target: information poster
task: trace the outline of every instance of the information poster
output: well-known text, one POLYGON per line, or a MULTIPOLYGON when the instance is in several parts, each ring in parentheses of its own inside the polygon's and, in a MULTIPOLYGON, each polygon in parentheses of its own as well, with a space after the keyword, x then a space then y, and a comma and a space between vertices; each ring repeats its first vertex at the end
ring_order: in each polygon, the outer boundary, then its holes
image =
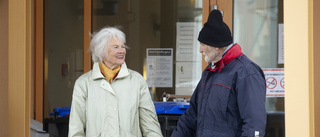
POLYGON ((177 28, 176 47, 176 61, 201 61, 201 54, 199 50, 200 50, 200 44, 198 40, 197 40, 199 32, 202 26, 203 25, 199 22, 177 22, 177 28))
POLYGON ((265 75, 266 83, 266 96, 279 96, 284 97, 285 93, 285 84, 284 73, 284 69, 282 68, 277 68, 273 69, 263 69, 265 75))
POLYGON ((173 49, 171 48, 148 48, 147 51, 147 61, 146 65, 147 71, 147 82, 149 87, 172 87, 173 78, 172 74, 173 70, 173 49))
POLYGON ((202 27, 202 26, 201 22, 177 22, 177 26, 176 49, 176 67, 175 71, 176 76, 175 79, 175 94, 178 95, 192 95, 196 86, 199 81, 201 77, 202 67, 202 55, 200 52, 200 44, 198 40, 197 40, 199 33, 199 32, 202 27))
POLYGON ((175 90, 175 94, 178 95, 192 95, 199 81, 200 81, 202 69, 202 62, 183 62, 179 61, 181 62, 176 62, 176 69, 175 90))
POLYGON ((278 27, 278 64, 284 64, 284 28, 283 24, 279 24, 278 27))

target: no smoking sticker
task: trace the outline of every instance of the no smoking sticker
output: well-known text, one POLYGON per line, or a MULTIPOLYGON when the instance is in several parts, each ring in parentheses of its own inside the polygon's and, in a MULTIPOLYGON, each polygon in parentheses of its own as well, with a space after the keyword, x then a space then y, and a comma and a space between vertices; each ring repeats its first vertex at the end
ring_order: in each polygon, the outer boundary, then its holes
POLYGON ((266 92, 267 90, 266 96, 284 96, 285 91, 284 90, 285 85, 284 76, 284 69, 282 68, 277 68, 273 69, 263 69, 265 75, 266 83, 266 92))
POLYGON ((280 82, 280 86, 284 89, 285 83, 284 82, 284 78, 282 78, 280 82))
POLYGON ((268 77, 266 80, 267 85, 265 86, 269 89, 274 89, 275 88, 277 84, 277 80, 273 77, 268 77))

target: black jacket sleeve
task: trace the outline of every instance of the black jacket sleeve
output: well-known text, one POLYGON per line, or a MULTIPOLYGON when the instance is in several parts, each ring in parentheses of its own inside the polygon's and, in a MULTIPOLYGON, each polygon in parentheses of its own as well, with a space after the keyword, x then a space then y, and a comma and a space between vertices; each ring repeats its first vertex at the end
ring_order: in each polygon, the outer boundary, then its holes
POLYGON ((236 89, 238 94, 237 98, 238 102, 240 115, 242 120, 243 120, 242 131, 241 137, 254 137, 258 136, 260 137, 265 135, 266 121, 265 99, 266 97, 266 89, 264 77, 258 74, 254 74, 246 77, 237 81, 238 83, 236 89))
POLYGON ((198 85, 192 96, 190 100, 190 106, 186 112, 182 115, 181 116, 177 124, 177 126, 175 130, 173 132, 171 136, 172 137, 191 137, 195 136, 196 129, 197 125, 197 105, 196 101, 197 95, 197 90, 199 87, 199 85, 198 85))

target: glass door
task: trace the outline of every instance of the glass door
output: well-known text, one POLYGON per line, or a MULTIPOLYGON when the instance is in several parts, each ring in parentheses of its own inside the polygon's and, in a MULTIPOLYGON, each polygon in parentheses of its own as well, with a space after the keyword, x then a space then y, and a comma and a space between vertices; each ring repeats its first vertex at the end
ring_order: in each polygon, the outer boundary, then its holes
POLYGON ((243 52, 263 69, 266 77, 267 90, 266 105, 266 109, 268 114, 267 121, 266 137, 284 137, 285 130, 284 129, 284 103, 285 93, 284 72, 283 49, 283 0, 234 0, 234 30, 233 28, 234 36, 234 41, 238 43, 242 48, 243 52))
MULTIPOLYGON (((187 84, 193 82, 197 83, 202 71, 201 66, 201 53, 199 57, 198 42, 194 37, 197 37, 199 26, 201 29, 202 15, 202 0, 124 0, 91 0, 89 8, 90 13, 88 19, 85 10, 89 1, 79 0, 45 0, 44 3, 44 67, 44 114, 43 118, 48 118, 55 108, 60 107, 71 106, 72 93, 75 80, 89 68, 91 68, 91 63, 86 63, 86 55, 89 44, 83 41, 89 37, 89 34, 106 26, 122 26, 122 31, 127 35, 127 44, 130 48, 127 52, 126 62, 128 67, 140 73, 147 79, 147 71, 146 63, 147 57, 146 50, 153 48, 167 48, 172 49, 172 64, 171 62, 172 69, 169 76, 172 79, 166 87, 150 86, 150 91, 154 101, 162 101, 162 94, 165 92, 169 94, 176 94, 177 84, 186 84, 181 82, 177 82, 178 77, 177 72, 181 73, 183 63, 189 65, 183 69, 187 72, 183 73, 189 77, 187 84), (192 26, 193 40, 190 47, 185 48, 191 50, 188 54, 193 58, 198 59, 182 60, 177 59, 177 54, 181 59, 181 48, 177 40, 178 34, 181 30, 178 26, 184 25, 184 23, 192 26), (90 28, 88 32, 84 31, 89 26, 84 26, 90 21, 90 28), (199 75, 191 75, 195 73, 199 75)), ((181 90, 190 90, 186 95, 191 95, 193 91, 192 83, 189 87, 181 90)))
POLYGON ((45 12, 44 17, 44 35, 45 39, 44 44, 44 68, 45 72, 44 77, 44 118, 48 118, 55 107, 60 107, 71 106, 71 102, 73 87, 75 81, 83 72, 83 60, 84 46, 83 42, 84 36, 83 32, 84 28, 84 7, 84 0, 44 0, 45 7, 44 5, 45 12))
MULTIPOLYGON (((283 62, 280 62, 278 58, 281 53, 281 44, 279 44, 281 31, 281 24, 283 24, 283 17, 282 13, 283 9, 281 0, 259 0, 255 1, 247 0, 234 0, 234 41, 241 45, 243 52, 252 60, 258 64, 261 68, 266 69, 283 69, 283 62)), ((284 93, 276 95, 277 94, 270 93, 270 96, 267 95, 267 101, 266 106, 268 111, 284 111, 284 93)), ((269 89, 273 88, 270 84, 269 89)), ((280 81, 277 81, 277 84, 280 84, 280 81)), ((283 92, 284 92, 284 84, 283 86, 283 92)))
MULTIPOLYGON (((176 94, 176 86, 178 83, 176 77, 178 68, 177 63, 181 66, 181 61, 177 62, 176 57, 183 54, 176 48, 180 46, 177 42, 177 26, 182 23, 193 24, 198 24, 197 27, 201 27, 202 17, 202 0, 125 0, 127 1, 119 0, 110 1, 102 0, 93 0, 92 4, 93 8, 92 15, 92 30, 96 31, 106 26, 122 26, 122 31, 127 35, 127 44, 130 48, 127 52, 126 63, 129 68, 139 72, 141 74, 148 80, 147 68, 147 49, 155 49, 159 50, 164 49, 172 49, 173 52, 172 57, 172 63, 166 67, 172 67, 172 70, 168 69, 168 79, 173 80, 164 84, 166 85, 162 87, 148 83, 150 87, 150 92, 152 95, 154 101, 162 101, 162 93, 172 94, 176 94)), ((198 55, 198 63, 191 63, 192 59, 187 62, 182 62, 191 65, 186 68, 186 70, 190 68, 194 65, 198 65, 199 67, 193 69, 194 73, 190 70, 192 75, 197 71, 198 77, 191 75, 189 80, 193 78, 198 82, 196 78, 200 79, 201 73, 201 56, 198 55)), ((194 47, 190 47, 192 53, 199 53, 199 49, 196 49, 197 45, 194 47)), ((190 92, 185 94, 192 95, 193 90, 189 88, 190 92)), ((195 30, 197 35, 199 32, 194 29, 191 33, 195 30)), ((199 43, 191 43, 191 46, 199 43)), ((156 68, 159 70, 162 68, 156 68)), ((185 73, 186 75, 190 73, 185 73)))

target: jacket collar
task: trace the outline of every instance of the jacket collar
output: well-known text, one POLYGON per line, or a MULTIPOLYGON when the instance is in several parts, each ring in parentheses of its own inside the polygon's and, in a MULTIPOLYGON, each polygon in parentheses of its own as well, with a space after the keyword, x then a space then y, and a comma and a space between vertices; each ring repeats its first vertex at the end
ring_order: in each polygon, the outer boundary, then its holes
MULTIPOLYGON (((101 79, 101 78, 103 79, 104 77, 100 70, 99 66, 99 62, 94 62, 92 72, 92 79, 101 79)), ((126 63, 125 63, 121 65, 121 68, 118 74, 115 79, 120 78, 122 78, 129 75, 129 73, 128 69, 126 65, 126 63)))
POLYGON ((215 68, 213 69, 211 69, 211 64, 209 65, 210 67, 207 67, 206 71, 214 71, 218 70, 219 74, 221 71, 225 66, 227 64, 234 60, 236 58, 243 55, 243 53, 241 51, 241 47, 237 44, 236 44, 232 46, 224 55, 216 64, 215 68))

